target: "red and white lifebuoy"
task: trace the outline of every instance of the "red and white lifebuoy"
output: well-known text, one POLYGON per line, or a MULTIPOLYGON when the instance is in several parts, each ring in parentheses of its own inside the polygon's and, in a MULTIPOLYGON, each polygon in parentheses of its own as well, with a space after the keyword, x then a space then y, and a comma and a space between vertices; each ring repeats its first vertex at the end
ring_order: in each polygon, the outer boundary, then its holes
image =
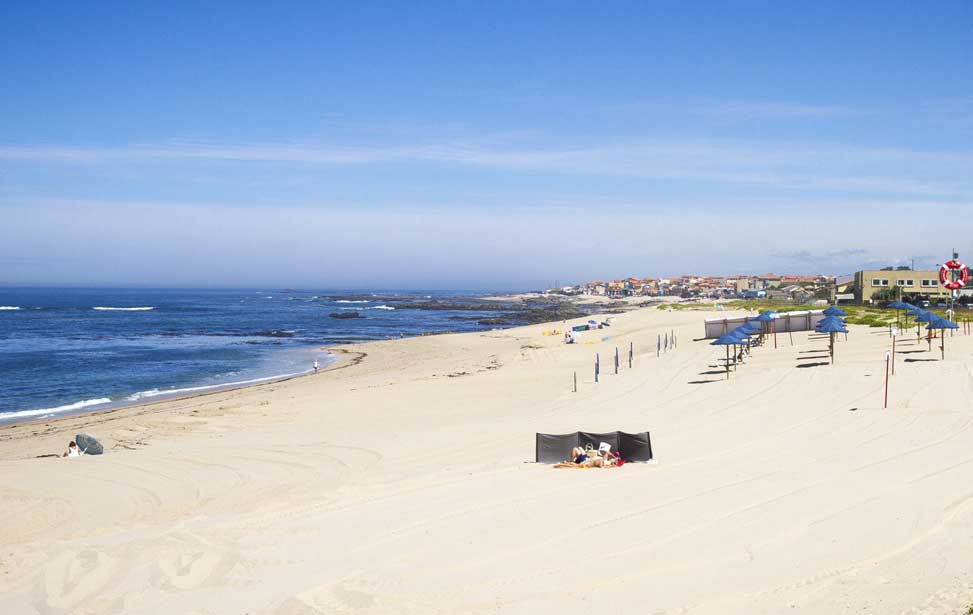
POLYGON ((940 283, 947 289, 952 290, 956 290, 965 286, 968 281, 970 276, 968 267, 962 263, 956 260, 949 260, 941 266, 939 274, 940 283), (951 271, 957 271, 959 278, 956 280, 952 280, 951 271))

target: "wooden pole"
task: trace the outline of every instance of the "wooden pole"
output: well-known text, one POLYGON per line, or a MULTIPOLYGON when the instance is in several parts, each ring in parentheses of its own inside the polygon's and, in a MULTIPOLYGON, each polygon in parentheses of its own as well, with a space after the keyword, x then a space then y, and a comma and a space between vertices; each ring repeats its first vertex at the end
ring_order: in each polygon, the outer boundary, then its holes
POLYGON ((629 358, 629 366, 630 370, 632 368, 632 364, 634 351, 634 343, 630 341, 629 358))
POLYGON ((619 354, 618 347, 615 348, 614 363, 614 372, 616 376, 618 374, 619 366, 619 354))
POLYGON ((892 336, 892 348, 891 361, 892 359, 891 372, 894 377, 895 371, 895 358, 896 340, 896 336, 892 336))
POLYGON ((726 368, 726 376, 729 381, 730 375, 730 362, 729 349, 729 345, 725 345, 726 351, 726 360, 725 364, 726 368))
POLYGON ((574 380, 573 388, 573 392, 577 393, 577 372, 575 371, 573 375, 573 382, 574 380))
POLYGON ((883 407, 887 409, 888 399, 889 369, 890 359, 890 354, 887 350, 886 355, 886 371, 885 384, 884 405, 883 407))
POLYGON ((599 382, 600 362, 600 358, 598 353, 596 353, 595 369, 595 382, 597 383, 599 382))
POLYGON ((774 342, 774 348, 777 349, 777 335, 776 320, 773 320, 772 323, 774 342))

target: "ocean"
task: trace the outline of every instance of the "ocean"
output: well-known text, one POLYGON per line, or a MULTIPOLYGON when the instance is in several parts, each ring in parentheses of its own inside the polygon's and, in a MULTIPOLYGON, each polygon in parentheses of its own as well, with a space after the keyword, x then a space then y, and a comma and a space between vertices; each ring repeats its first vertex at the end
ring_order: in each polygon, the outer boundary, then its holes
POLYGON ((323 346, 452 331, 470 331, 497 328, 496 324, 478 324, 478 320, 497 316, 495 312, 413 309, 402 305, 428 301, 468 300, 477 293, 423 293, 272 290, 200 290, 64 288, 0 288, 0 424, 88 411, 311 372, 315 359, 323 369, 332 359, 323 346), (333 318, 331 314, 360 314, 359 318, 333 318))

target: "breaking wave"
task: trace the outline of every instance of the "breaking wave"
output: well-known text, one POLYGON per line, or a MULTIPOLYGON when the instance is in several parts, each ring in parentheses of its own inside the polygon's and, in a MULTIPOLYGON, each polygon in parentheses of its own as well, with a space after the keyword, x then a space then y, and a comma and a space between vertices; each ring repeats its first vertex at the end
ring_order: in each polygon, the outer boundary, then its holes
POLYGON ((8 311, 19 310, 22 309, 18 306, 0 306, 0 311, 8 311))
POLYGON ((112 401, 110 398, 98 398, 96 399, 84 400, 70 404, 49 408, 11 412, 7 413, 0 413, 0 420, 5 420, 15 418, 22 418, 40 416, 48 416, 64 412, 77 410, 91 406, 106 404, 112 401))
POLYGON ((155 309, 155 306, 137 307, 124 307, 102 306, 97 306, 92 308, 93 310, 102 311, 150 311, 155 309))
POLYGON ((200 386, 175 389, 152 389, 133 394, 126 397, 126 401, 137 401, 154 398, 160 396, 176 396, 191 393, 196 393, 210 390, 237 387, 293 377, 306 373, 308 372, 299 372, 295 373, 277 375, 247 380, 200 386))

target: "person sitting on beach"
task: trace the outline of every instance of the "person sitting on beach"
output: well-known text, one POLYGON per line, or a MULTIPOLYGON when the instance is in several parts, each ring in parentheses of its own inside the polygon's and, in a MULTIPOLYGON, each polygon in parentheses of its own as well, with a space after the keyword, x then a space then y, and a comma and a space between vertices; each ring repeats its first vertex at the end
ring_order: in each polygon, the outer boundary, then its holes
POLYGON ((78 446, 75 441, 71 441, 68 446, 68 450, 61 457, 80 457, 85 453, 78 446))
POLYGON ((589 456, 586 450, 580 447, 575 447, 572 451, 571 461, 562 462, 554 465, 555 468, 592 468, 597 467, 602 468, 619 466, 623 463, 620 456, 606 451, 604 455, 599 451, 598 455, 589 456))

